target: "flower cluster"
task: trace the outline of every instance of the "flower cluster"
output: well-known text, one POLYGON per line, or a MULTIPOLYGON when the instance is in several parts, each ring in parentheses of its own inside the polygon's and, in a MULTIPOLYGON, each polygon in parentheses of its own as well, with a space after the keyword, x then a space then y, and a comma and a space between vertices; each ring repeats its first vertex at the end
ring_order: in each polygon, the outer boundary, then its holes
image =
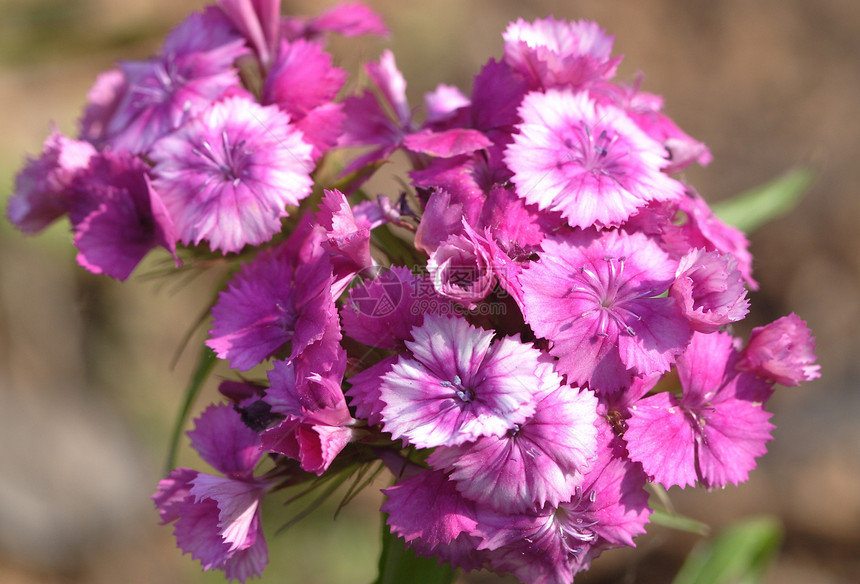
POLYGON ((164 523, 174 522, 177 545, 202 563, 240 581, 261 573, 268 559, 259 504, 273 490, 381 461, 393 475, 382 510, 392 531, 418 552, 462 568, 510 572, 526 583, 568 583, 605 549, 632 545, 650 518, 646 485, 720 487, 745 481, 772 437, 766 403, 776 384, 795 385, 819 376, 806 323, 793 314, 754 330, 748 344, 733 336, 730 325, 748 314, 747 289, 756 287, 745 235, 720 221, 677 171, 710 161, 709 151, 664 115, 660 97, 616 80, 611 38, 593 22, 516 21, 503 33, 503 58, 489 61, 475 77, 470 96, 443 84, 426 96, 422 116, 406 100, 405 82, 390 51, 366 66, 367 90, 343 97, 347 73, 332 64, 325 35, 387 35, 381 20, 362 4, 345 4, 314 18, 282 17, 278 0, 224 0, 185 20, 168 35, 160 52, 147 61, 129 61, 97 77, 75 140, 53 131, 40 156, 27 162, 18 177, 7 215, 21 230, 32 233, 67 214, 82 267, 123 280, 153 248, 162 247, 183 270, 220 264, 234 270, 212 306, 208 347, 240 373, 219 387, 228 402, 205 409, 190 434, 192 445, 222 476, 177 467, 159 484, 154 500, 164 523), (411 161, 406 190, 391 198, 367 192, 365 180, 396 151, 411 161))

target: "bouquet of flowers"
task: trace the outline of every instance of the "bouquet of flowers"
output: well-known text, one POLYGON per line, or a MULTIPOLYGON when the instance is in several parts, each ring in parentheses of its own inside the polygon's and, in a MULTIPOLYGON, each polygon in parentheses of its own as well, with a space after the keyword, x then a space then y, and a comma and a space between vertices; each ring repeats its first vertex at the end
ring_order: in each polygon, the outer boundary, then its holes
POLYGON ((794 313, 754 330, 747 341, 734 337, 731 326, 748 313, 747 289, 756 289, 746 236, 720 220, 678 171, 711 160, 707 147, 686 134, 662 111, 662 98, 616 80, 611 37, 592 21, 513 21, 503 33, 504 56, 487 62, 474 79, 471 96, 447 84, 426 95, 422 109, 407 104, 404 80, 390 51, 365 66, 366 86, 357 94, 344 95, 347 73, 334 65, 325 37, 388 34, 380 18, 361 3, 345 4, 312 18, 283 17, 279 0, 223 0, 188 18, 168 34, 159 53, 145 61, 125 61, 95 80, 75 139, 53 130, 40 156, 27 161, 17 178, 7 217, 24 232, 33 233, 68 215, 82 267, 124 281, 156 247, 175 271, 223 269, 225 283, 214 301, 202 376, 216 359, 227 360, 236 375, 218 386, 225 400, 202 411, 189 435, 193 447, 218 473, 173 467, 152 496, 163 523, 173 523, 177 545, 204 566, 242 581, 262 573, 268 558, 260 501, 287 486, 352 481, 353 491, 387 468, 390 476, 382 508, 389 530, 418 554, 460 568, 512 573, 524 583, 568 583, 605 549, 633 545, 652 515, 646 485, 716 488, 745 481, 772 437, 767 402, 777 384, 792 386, 819 376, 812 335, 794 313), (395 156, 409 162, 409 171, 385 193, 369 192, 366 181, 395 156))

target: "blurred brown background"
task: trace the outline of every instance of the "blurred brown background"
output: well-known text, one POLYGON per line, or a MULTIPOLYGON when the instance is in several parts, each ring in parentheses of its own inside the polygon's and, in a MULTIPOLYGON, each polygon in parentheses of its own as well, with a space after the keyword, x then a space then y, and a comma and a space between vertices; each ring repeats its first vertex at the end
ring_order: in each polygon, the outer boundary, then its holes
MULTIPOLYGON (((354 72, 357 60, 374 58, 385 46, 392 49, 407 80, 411 103, 442 82, 470 89, 470 79, 487 59, 501 57, 501 34, 511 19, 546 17, 595 19, 616 38, 615 53, 625 55, 619 77, 630 80, 639 71, 645 72, 644 90, 665 95, 667 111, 687 132, 711 146, 715 161, 708 167, 688 169, 685 176, 708 200, 717 201, 773 178, 798 164, 815 169, 816 180, 799 208, 750 235, 761 291, 752 295, 753 312, 741 332, 792 311, 806 319, 816 336, 823 378, 802 388, 782 389, 771 403, 776 439, 747 484, 713 493, 671 492, 678 510, 719 527, 745 517, 767 513, 781 518, 787 531, 783 548, 768 583, 848 584, 860 581, 860 397, 856 387, 860 374, 860 196, 860 5, 854 0, 719 0, 711 2, 676 0, 437 0, 433 2, 367 0, 385 18, 394 35, 388 41, 333 42, 339 63, 354 72)), ((5 584, 222 582, 220 573, 200 576, 199 564, 175 550, 170 528, 159 527, 149 497, 162 473, 169 429, 202 336, 197 335, 172 370, 170 363, 212 289, 209 275, 180 286, 133 278, 123 286, 77 268, 66 222, 33 239, 19 234, 4 221, 0 222, 0 582, 5 584)), ((0 0, 0 191, 4 201, 25 153, 38 154, 52 119, 66 134, 75 134, 75 122, 95 75, 120 59, 145 58, 156 50, 164 33, 203 2, 184 0, 0 0)), ((331 523, 329 508, 270 541, 271 565, 262 582, 325 584, 369 583, 375 572, 378 534, 377 495, 369 492, 331 523)), ((698 538, 655 527, 641 539, 637 553, 608 553, 576 582, 668 583, 688 549, 698 538)), ((285 1, 286 12, 315 14, 333 2, 285 1)), ((514 582, 487 574, 470 574, 463 583, 514 582)), ((196 464, 186 449, 179 462, 196 464)), ((215 397, 210 386, 198 406, 215 397)))

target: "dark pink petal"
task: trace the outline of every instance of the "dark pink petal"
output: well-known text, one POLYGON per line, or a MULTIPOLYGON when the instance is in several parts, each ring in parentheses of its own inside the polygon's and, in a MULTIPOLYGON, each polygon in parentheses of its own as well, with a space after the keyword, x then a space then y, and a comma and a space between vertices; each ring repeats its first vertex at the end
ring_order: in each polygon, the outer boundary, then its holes
POLYGON ((189 498, 192 481, 198 476, 199 472, 189 468, 174 468, 167 477, 159 482, 156 492, 152 497, 154 503, 158 511, 162 524, 170 523, 179 518, 183 506, 189 498))
POLYGON ((476 526, 475 504, 461 496, 443 473, 436 471, 426 471, 413 477, 399 481, 391 487, 382 490, 388 499, 381 505, 381 511, 388 514, 387 522, 391 529, 413 547, 429 552, 439 545, 449 543, 461 534, 470 534, 476 526))
POLYGON ((646 474, 654 481, 668 488, 677 484, 682 488, 695 485, 698 477, 696 467, 695 444, 696 437, 683 409, 675 398, 667 393, 661 393, 641 400, 630 408, 632 417, 626 421, 628 427, 624 435, 630 458, 641 463, 646 474))
POLYGON ((413 152, 422 153, 434 156, 446 158, 463 154, 468 154, 491 146, 492 142, 483 134, 476 130, 461 128, 456 128, 437 132, 426 130, 406 136, 404 146, 413 152))
POLYGON ((292 42, 283 40, 262 88, 261 102, 265 104, 275 104, 288 113, 294 122, 309 114, 312 110, 334 99, 346 79, 346 72, 332 65, 331 55, 324 51, 321 44, 300 39, 292 42))
POLYGON ((242 478, 249 478, 262 456, 259 435, 244 424, 239 414, 230 406, 225 404, 213 405, 208 407, 195 422, 195 428, 188 432, 192 446, 207 463, 229 477, 242 478))
POLYGON ((380 399, 380 388, 383 376, 390 371, 391 367, 397 360, 397 356, 389 356, 349 378, 350 388, 345 391, 345 395, 350 398, 349 403, 354 410, 357 418, 366 420, 368 425, 374 426, 382 423, 382 411, 384 404, 380 399))
POLYGON ((389 32, 381 17, 368 6, 360 2, 349 2, 336 5, 318 16, 311 19, 307 27, 317 32, 334 32, 347 37, 354 37, 368 34, 384 37, 388 36, 389 32))

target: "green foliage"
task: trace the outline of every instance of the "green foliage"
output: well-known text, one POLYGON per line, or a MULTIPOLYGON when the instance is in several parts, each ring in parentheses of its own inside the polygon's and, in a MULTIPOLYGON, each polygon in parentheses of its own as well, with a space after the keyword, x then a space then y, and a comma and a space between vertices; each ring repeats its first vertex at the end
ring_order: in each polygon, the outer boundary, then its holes
POLYGON ((779 177, 749 190, 730 199, 712 205, 712 209, 720 219, 744 232, 748 233, 792 210, 809 187, 814 177, 813 173, 809 168, 800 167, 791 170, 779 177))
POLYGON ((776 519, 769 517, 761 517, 747 520, 729 527, 711 541, 703 541, 693 549, 672 584, 754 584, 762 582, 767 569, 779 550, 782 538, 782 527, 776 519))
POLYGON ((166 465, 166 473, 173 469, 175 465, 179 442, 182 430, 190 412, 193 404, 203 385, 217 362, 216 354, 204 344, 191 379, 185 391, 184 401, 175 421, 170 441, 169 452, 166 465))

